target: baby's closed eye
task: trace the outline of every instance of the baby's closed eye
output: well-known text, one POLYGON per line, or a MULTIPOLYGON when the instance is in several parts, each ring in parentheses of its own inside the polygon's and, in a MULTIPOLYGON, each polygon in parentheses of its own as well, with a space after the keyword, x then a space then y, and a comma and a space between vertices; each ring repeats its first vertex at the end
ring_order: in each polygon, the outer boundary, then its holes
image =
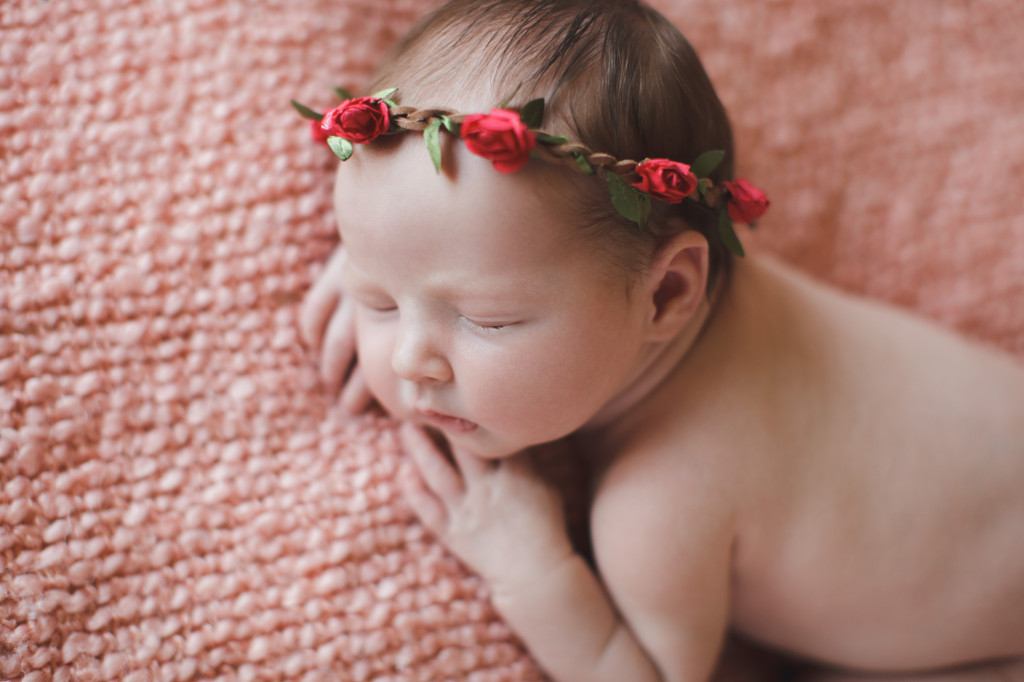
POLYGON ((474 328, 490 332, 494 332, 506 329, 521 324, 520 320, 500 318, 495 319, 483 318, 476 318, 464 315, 460 318, 474 328))
POLYGON ((375 312, 392 312, 398 309, 397 303, 392 299, 389 296, 357 291, 352 294, 355 302, 362 307, 375 312))

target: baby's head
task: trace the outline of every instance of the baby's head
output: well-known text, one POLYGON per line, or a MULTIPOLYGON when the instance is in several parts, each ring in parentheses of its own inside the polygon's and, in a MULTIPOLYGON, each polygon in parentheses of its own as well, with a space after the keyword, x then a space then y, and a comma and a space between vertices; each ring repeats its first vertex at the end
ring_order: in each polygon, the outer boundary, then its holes
MULTIPOLYGON (((355 301, 359 361, 372 391, 391 413, 441 428, 449 438, 481 456, 500 457, 622 415, 650 388, 651 372, 667 349, 700 324, 709 304, 708 286, 728 274, 730 252, 719 237, 734 154, 726 114, 691 46, 661 15, 631 0, 453 0, 425 19, 392 51, 368 91, 398 90, 351 112, 356 127, 375 139, 370 145, 333 137, 334 152, 350 159, 339 166, 335 193, 339 227, 348 255, 344 278, 346 293, 355 301), (606 156, 565 150, 564 140, 548 139, 510 123, 514 132, 552 162, 480 158, 488 142, 486 117, 477 143, 470 142, 471 119, 454 113, 488 112, 500 104, 531 119, 541 97, 545 103, 541 128, 606 156), (671 175, 638 192, 634 159, 665 159, 687 164, 716 149, 724 159, 704 174, 700 191, 671 175), (428 127, 424 134, 376 135, 395 128, 398 114, 405 128, 428 127), (399 114, 402 106, 447 111, 449 116, 399 114)), ((325 131, 337 122, 325 116, 325 131)))
MULTIPOLYGON (((619 159, 669 159, 691 165, 704 151, 724 151, 724 161, 708 177, 716 183, 732 179, 734 159, 733 139, 728 117, 697 55, 684 36, 658 12, 634 0, 452 0, 427 17, 394 47, 375 75, 369 92, 400 86, 399 102, 421 108, 435 107, 469 113, 487 111, 505 101, 515 110, 538 97, 546 101, 543 129, 619 159)), ((709 252, 709 287, 728 272, 731 256, 718 235, 718 213, 692 200, 678 203, 652 202, 652 215, 646 230, 623 218, 609 200, 608 188, 603 180, 567 173, 560 201, 571 203, 577 228, 586 230, 627 273, 643 270, 652 254, 664 240, 683 229, 693 229, 707 237, 709 252)))

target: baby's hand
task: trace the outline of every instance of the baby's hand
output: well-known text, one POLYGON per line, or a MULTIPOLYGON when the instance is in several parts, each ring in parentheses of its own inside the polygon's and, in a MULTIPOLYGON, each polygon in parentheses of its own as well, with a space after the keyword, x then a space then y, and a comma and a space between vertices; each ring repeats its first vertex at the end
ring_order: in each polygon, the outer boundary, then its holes
POLYGON ((494 592, 515 591, 575 555, 566 531, 562 502, 558 492, 537 474, 529 451, 498 461, 486 461, 458 448, 451 448, 455 465, 422 429, 407 423, 401 429, 402 442, 414 465, 403 471, 402 486, 407 500, 420 519, 450 550, 488 582, 494 592))
POLYGON ((340 399, 342 406, 354 413, 362 412, 374 401, 357 363, 354 303, 342 293, 341 279, 346 257, 346 249, 340 244, 330 258, 325 268, 304 299, 300 315, 300 332, 304 340, 315 352, 320 352, 320 372, 321 378, 328 390, 333 393, 344 387, 340 399))

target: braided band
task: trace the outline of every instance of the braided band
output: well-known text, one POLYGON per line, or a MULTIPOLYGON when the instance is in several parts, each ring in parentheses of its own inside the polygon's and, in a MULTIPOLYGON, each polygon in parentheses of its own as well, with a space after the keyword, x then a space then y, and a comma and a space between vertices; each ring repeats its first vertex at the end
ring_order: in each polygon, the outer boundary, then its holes
POLYGON ((383 135, 410 132, 422 133, 431 159, 437 171, 441 169, 440 132, 442 128, 460 137, 472 153, 490 160, 496 170, 505 173, 519 171, 531 157, 563 165, 606 180, 612 204, 623 217, 645 229, 651 214, 653 200, 676 204, 689 200, 718 214, 718 234, 725 247, 734 254, 743 255, 743 250, 732 224, 734 220, 751 224, 767 210, 769 203, 765 193, 743 178, 716 184, 709 177, 724 158, 724 152, 713 150, 703 153, 690 164, 664 159, 618 159, 607 153, 595 152, 582 144, 540 129, 544 111, 544 99, 535 99, 516 111, 500 106, 487 114, 465 114, 442 108, 423 109, 399 104, 389 98, 398 89, 390 89, 369 97, 352 98, 346 91, 335 89, 344 101, 332 110, 322 114, 293 100, 292 104, 304 116, 313 120, 314 138, 326 143, 342 161, 353 155, 356 144, 365 144, 383 135))

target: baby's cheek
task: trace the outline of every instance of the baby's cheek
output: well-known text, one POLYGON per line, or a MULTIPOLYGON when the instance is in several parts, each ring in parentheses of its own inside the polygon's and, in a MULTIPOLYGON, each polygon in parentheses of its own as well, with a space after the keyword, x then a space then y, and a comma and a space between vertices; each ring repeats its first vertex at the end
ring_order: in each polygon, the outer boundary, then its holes
POLYGON ((359 329, 357 336, 357 350, 359 363, 370 390, 379 403, 393 414, 401 414, 401 406, 398 396, 398 379, 391 366, 392 342, 387 335, 359 329))

